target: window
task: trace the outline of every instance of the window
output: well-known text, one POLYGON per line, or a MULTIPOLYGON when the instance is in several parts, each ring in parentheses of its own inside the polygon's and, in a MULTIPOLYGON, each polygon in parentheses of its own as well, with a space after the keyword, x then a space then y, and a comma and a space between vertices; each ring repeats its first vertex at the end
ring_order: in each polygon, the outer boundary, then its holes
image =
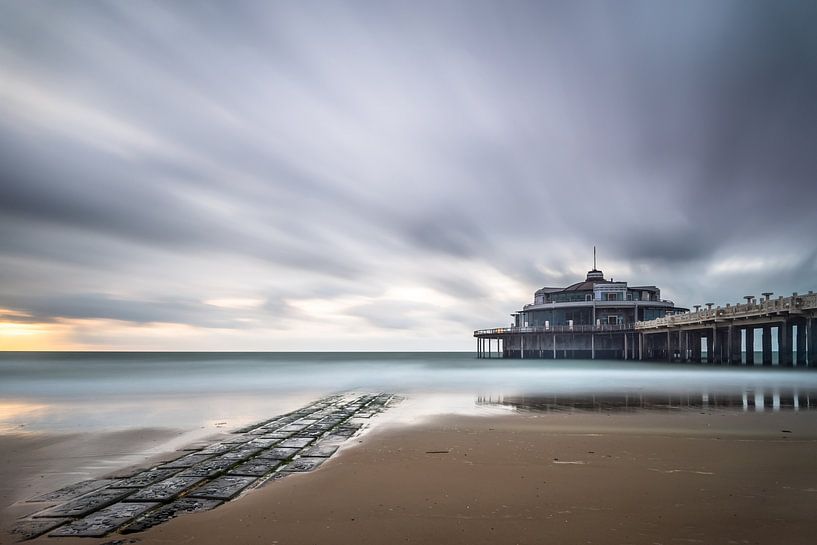
POLYGON ((586 294, 585 299, 585 301, 591 301, 592 299, 592 294, 586 294))
POLYGON ((618 324, 618 316, 608 316, 608 324, 613 325, 618 324))

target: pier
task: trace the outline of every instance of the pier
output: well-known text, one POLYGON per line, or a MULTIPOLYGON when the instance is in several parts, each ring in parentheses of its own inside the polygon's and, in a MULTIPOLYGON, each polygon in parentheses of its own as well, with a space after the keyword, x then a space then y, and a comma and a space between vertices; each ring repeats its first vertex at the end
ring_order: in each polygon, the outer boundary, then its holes
POLYGON ((794 292, 791 296, 773 298, 770 291, 760 297, 744 296, 745 302, 715 307, 714 303, 696 306, 695 310, 668 314, 657 318, 621 324, 604 324, 597 321, 592 324, 550 324, 476 330, 475 334, 477 358, 598 359, 644 360, 725 365, 754 365, 790 367, 817 367, 817 294, 811 291, 803 295, 794 292), (773 339, 776 339, 777 351, 773 351, 773 339))

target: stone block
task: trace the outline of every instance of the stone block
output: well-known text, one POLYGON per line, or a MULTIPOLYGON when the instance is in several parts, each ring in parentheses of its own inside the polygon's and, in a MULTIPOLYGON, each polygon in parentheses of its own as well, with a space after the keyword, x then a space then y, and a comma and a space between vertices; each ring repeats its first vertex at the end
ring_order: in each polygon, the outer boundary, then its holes
POLYGON ((101 537, 116 530, 128 522, 159 504, 151 502, 142 502, 140 503, 117 503, 69 524, 60 527, 48 535, 58 537, 78 536, 87 537, 101 537))
POLYGON ((235 476, 225 475, 208 482, 190 492, 189 497, 197 498, 227 500, 233 497, 257 480, 257 477, 241 476, 235 476))
POLYGON ((114 485, 115 488, 142 488, 163 480, 179 472, 180 470, 176 468, 172 469, 155 469, 144 471, 130 478, 122 480, 114 485))
POLYGON ((186 477, 174 476, 139 490, 127 499, 127 501, 153 501, 166 502, 172 500, 178 495, 188 490, 203 481, 204 477, 192 476, 186 477))
POLYGON ((295 432, 270 432, 260 436, 260 438, 270 439, 274 439, 278 440, 285 439, 293 435, 295 432))
POLYGON ((88 493, 97 490, 104 488, 116 482, 116 479, 98 479, 94 480, 88 480, 66 486, 55 491, 43 494, 26 501, 30 502, 59 502, 68 500, 88 493))
POLYGON ((222 500, 214 500, 185 497, 176 500, 171 503, 151 511, 137 519, 120 531, 124 534, 139 532, 167 521, 181 514, 198 512, 212 509, 222 504, 222 500))
POLYGON ((314 442, 314 438, 306 437, 292 437, 283 441, 277 445, 277 447, 284 448, 302 448, 314 442))
POLYGON ((41 519, 31 519, 18 521, 11 531, 12 534, 17 536, 22 540, 29 540, 41 535, 73 519, 67 518, 43 518, 41 519))
POLYGON ((178 476, 183 477, 197 476, 200 477, 212 477, 226 471, 233 466, 240 462, 236 460, 227 458, 220 457, 207 460, 184 470, 179 473, 178 476))
POLYGON ((249 446, 257 446, 263 448, 268 448, 276 444, 281 441, 281 439, 264 437, 260 437, 253 440, 246 445, 249 446))
POLYGON ((206 454, 222 454, 235 448, 236 448, 236 444, 224 443, 216 443, 209 446, 202 450, 201 453, 206 454))
POLYGON ((306 472, 311 471, 323 463, 327 459, 322 457, 312 457, 308 458, 304 457, 300 457, 286 464, 281 470, 283 472, 306 472))
POLYGON ((287 448, 283 447, 276 447, 262 451, 258 454, 258 458, 264 458, 282 460, 290 459, 297 454, 302 449, 291 447, 287 448))
POLYGON ((82 516, 112 504, 133 493, 133 489, 120 489, 104 488, 73 499, 51 508, 34 514, 33 517, 37 518, 46 517, 75 517, 82 516))
POLYGON ((295 423, 297 424, 291 424, 278 429, 278 431, 283 432, 298 432, 302 430, 308 426, 305 424, 299 424, 295 423))
POLYGON ((208 453, 201 454, 199 453, 194 453, 180 458, 171 462, 165 463, 158 467, 161 469, 181 469, 191 467, 196 464, 213 457, 216 454, 208 453))
POLYGON ((283 462, 279 459, 265 458, 256 458, 231 469, 227 474, 234 476, 246 476, 261 477, 271 472, 283 462))
POLYGON ((327 458, 333 455, 337 451, 339 447, 337 445, 325 444, 321 443, 313 446, 306 449, 301 452, 301 456, 306 457, 318 457, 327 458))
POLYGON ((254 446, 246 446, 223 454, 220 458, 232 460, 238 462, 246 460, 254 456, 264 449, 262 447, 254 446))

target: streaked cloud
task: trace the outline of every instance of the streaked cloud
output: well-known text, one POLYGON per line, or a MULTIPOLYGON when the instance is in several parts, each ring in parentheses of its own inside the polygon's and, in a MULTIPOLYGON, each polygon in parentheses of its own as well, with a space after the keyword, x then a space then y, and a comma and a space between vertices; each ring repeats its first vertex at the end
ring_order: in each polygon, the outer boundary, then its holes
POLYGON ((0 4, 0 299, 0 322, 41 346, 158 349, 471 349, 471 330, 501 323, 539 287, 570 284, 589 270, 594 243, 606 275, 637 284, 658 284, 666 297, 688 306, 705 300, 728 302, 769 288, 784 293, 814 289, 817 255, 814 173, 817 169, 817 6, 800 2, 496 2, 326 2, 316 5, 246 1, 202 3, 41 1, 0 4))

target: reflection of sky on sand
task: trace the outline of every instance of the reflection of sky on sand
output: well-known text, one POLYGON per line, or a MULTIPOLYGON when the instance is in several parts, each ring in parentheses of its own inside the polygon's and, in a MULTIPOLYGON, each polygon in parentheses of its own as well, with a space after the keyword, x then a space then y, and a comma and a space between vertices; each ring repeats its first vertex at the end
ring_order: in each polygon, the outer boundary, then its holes
POLYGON ((406 394, 404 416, 409 419, 439 413, 480 414, 504 408, 483 403, 487 399, 524 399, 553 397, 578 400, 574 405, 587 404, 586 398, 624 398, 625 406, 656 396, 666 401, 644 403, 643 408, 688 406, 703 406, 704 400, 712 407, 727 406, 737 409, 812 409, 817 391, 817 371, 770 368, 736 368, 598 361, 477 360, 469 353, 312 353, 235 354, 223 353, 176 354, 56 353, 26 354, 0 353, 0 431, 53 431, 68 432, 155 427, 224 431, 299 407, 320 396, 342 391, 382 391, 406 394))
POLYGON ((5 433, 24 430, 24 422, 40 418, 49 410, 49 405, 38 403, 6 401, 0 401, 0 433, 5 433))
POLYGON ((183 429, 199 429, 205 434, 217 433, 252 423, 266 415, 274 415, 293 410, 318 397, 318 393, 298 392, 291 395, 278 395, 274 397, 257 394, 245 394, 237 395, 229 393, 205 396, 184 395, 180 396, 152 395, 119 397, 113 396, 99 396, 86 399, 58 399, 50 404, 19 403, 7 405, 14 410, 3 411, 4 405, 0 405, 0 433, 21 432, 79 432, 120 429, 169 427, 183 429))

